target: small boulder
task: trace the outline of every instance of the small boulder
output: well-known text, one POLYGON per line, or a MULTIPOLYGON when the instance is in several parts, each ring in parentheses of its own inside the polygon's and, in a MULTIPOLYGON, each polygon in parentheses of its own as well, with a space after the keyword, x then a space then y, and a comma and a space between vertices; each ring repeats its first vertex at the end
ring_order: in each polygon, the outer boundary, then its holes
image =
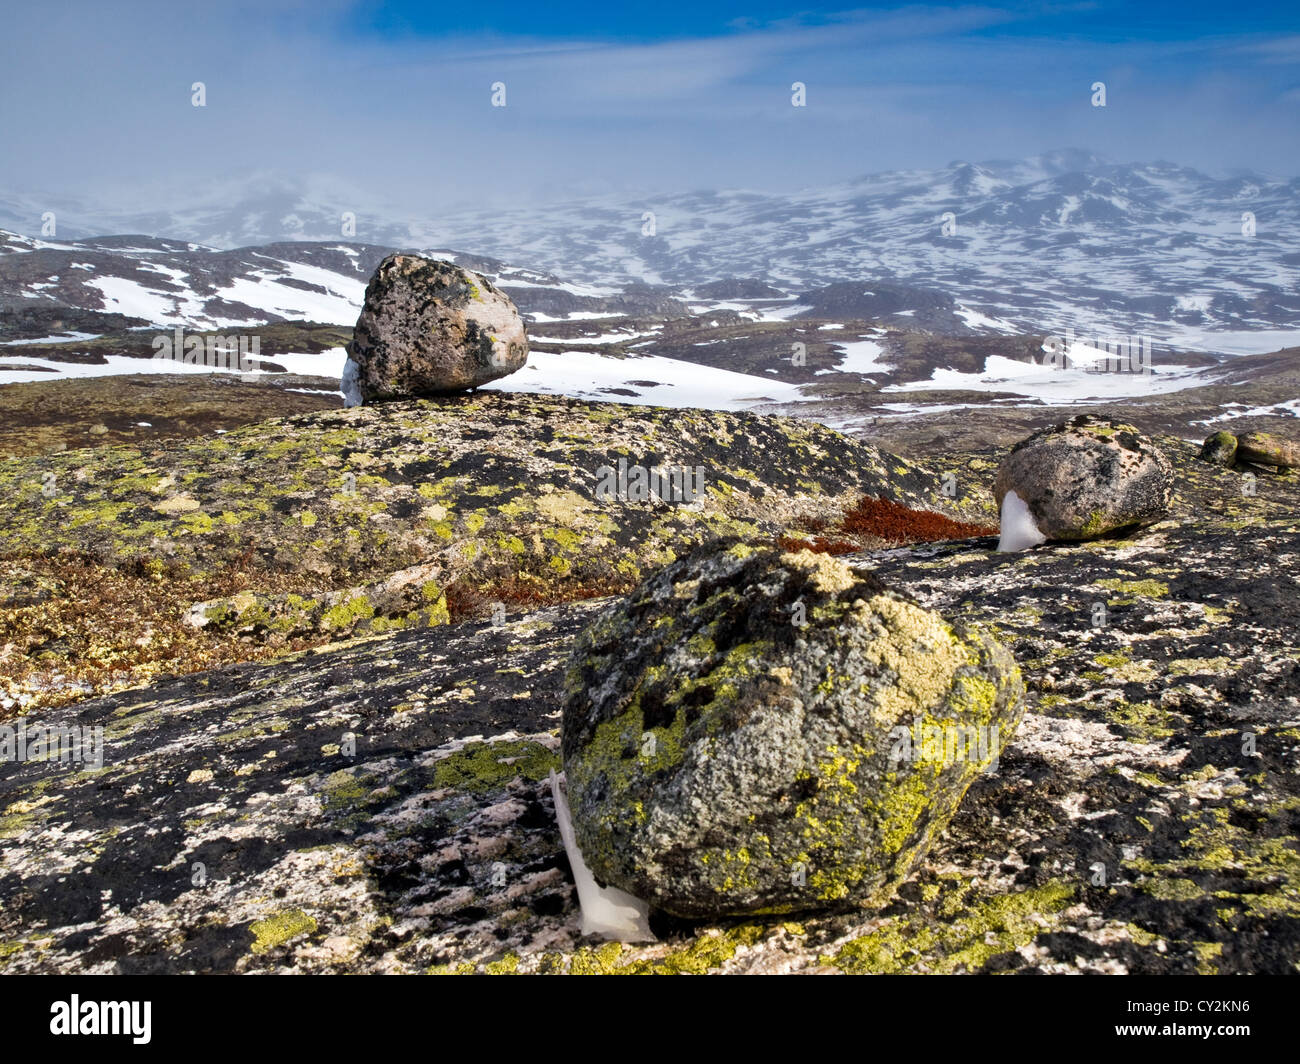
POLYGON ((1238 445, 1237 437, 1231 433, 1224 431, 1218 431, 1206 438, 1199 456, 1201 460, 1226 468, 1232 466, 1236 456, 1238 445))
POLYGON ((1241 435, 1238 439, 1237 458, 1259 465, 1273 466, 1283 470, 1300 466, 1300 443, 1269 433, 1252 432, 1241 435))
POLYGON ((566 676, 562 747, 576 839, 594 877, 673 915, 704 918, 883 905, 955 812, 969 784, 995 761, 1021 717, 1022 682, 1012 656, 986 632, 958 628, 840 560, 808 551, 788 553, 724 540, 703 547, 663 569, 599 617, 577 641, 566 676))
POLYGON ((512 373, 526 364, 528 348, 523 321, 510 298, 481 276, 448 262, 401 254, 388 256, 377 268, 367 287, 365 301, 350 343, 341 386, 349 404, 444 394, 476 387, 512 373))
POLYGON ((1034 527, 1045 539, 1074 541, 1094 538, 1113 531, 1155 523, 1166 515, 1172 498, 1173 467, 1157 446, 1134 427, 1089 415, 1083 415, 1035 433, 1015 446, 999 468, 994 492, 1000 510, 1008 493, 1014 492, 1026 509, 1034 527))

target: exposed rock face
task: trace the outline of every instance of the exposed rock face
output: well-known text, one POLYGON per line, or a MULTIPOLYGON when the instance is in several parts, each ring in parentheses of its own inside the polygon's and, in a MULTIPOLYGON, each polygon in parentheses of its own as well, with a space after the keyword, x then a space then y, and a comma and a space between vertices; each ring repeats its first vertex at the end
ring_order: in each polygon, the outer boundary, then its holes
POLYGON ((326 632, 329 638, 451 620, 443 595, 465 603, 538 604, 623 590, 706 539, 730 535, 771 542, 810 517, 835 521, 866 494, 921 509, 979 518, 988 498, 946 499, 938 472, 874 450, 813 422, 723 412, 623 406, 520 393, 483 392, 434 400, 411 400, 267 421, 210 438, 68 452, 0 462, 0 625, 0 697, 49 693, 48 683, 25 683, 52 664, 71 679, 75 648, 95 646, 94 684, 138 658, 148 669, 117 673, 116 685, 151 682, 166 659, 164 644, 212 647, 228 638, 281 648, 301 634, 326 632), (29 585, 49 572, 51 552, 79 555, 109 593, 63 590, 60 597, 82 600, 64 618, 4 615, 6 586, 29 585), (704 467, 703 491, 694 503, 600 497, 601 470, 624 459, 643 468, 704 467), (125 605, 156 615, 147 628, 124 623, 125 605), (22 562, 16 571, 4 568, 6 557, 22 562), (136 569, 151 579, 130 582, 136 569))
POLYGON ((1237 437, 1227 431, 1220 431, 1214 433, 1205 440, 1200 455, 1201 459, 1215 465, 1229 468, 1234 463, 1238 445, 1237 437))
MULTIPOLYGON (((612 600, 567 603, 502 620, 379 630, 386 603, 418 587, 422 616, 438 606, 418 564, 439 564, 447 580, 489 581, 505 562, 559 590, 602 554, 640 579, 707 535, 736 534, 761 547, 806 508, 829 517, 864 492, 922 506, 943 503, 941 472, 952 469, 980 520, 992 515, 993 452, 954 453, 932 468, 893 458, 818 426, 748 415, 624 408, 541 397, 483 394, 313 414, 175 444, 106 447, 0 462, 0 723, 104 729, 102 771, 50 758, 0 762, 0 972, 745 972, 1288 973, 1300 955, 1300 671, 1294 634, 1300 626, 1300 478, 1259 471, 1255 493, 1175 435, 1158 441, 1179 472, 1171 517, 1131 538, 1044 546, 1028 555, 996 555, 980 540, 888 550, 849 560, 955 625, 993 625, 1022 668, 1029 707, 996 772, 979 775, 945 830, 885 910, 693 924, 660 914, 651 919, 660 943, 633 947, 584 939, 545 776, 559 766, 564 679, 575 641, 612 600), (278 576, 302 577, 304 597, 340 588, 369 588, 376 614, 364 636, 268 660, 208 669, 188 656, 174 669, 156 642, 170 612, 155 595, 237 566, 252 547, 251 586, 270 593, 278 576), (588 496, 596 468, 621 450, 646 461, 711 466, 704 512, 669 505, 604 507, 588 496), (131 649, 154 663, 130 659, 106 696, 15 707, 3 690, 26 664, 37 697, 83 662, 118 665, 131 649), (88 629, 46 611, 56 601, 98 618, 88 629), (86 570, 48 569, 46 551, 86 570)), ((242 615, 183 630, 196 641, 222 625, 262 632, 288 618, 256 598, 242 615)), ((340 613, 363 618, 370 605, 349 600, 340 613)))
POLYGON ((998 471, 994 494, 1000 508, 1007 493, 1014 490, 1027 507, 1039 531, 1051 540, 1081 540, 1094 538, 1112 531, 1151 524, 1166 516, 1172 499, 1173 467, 1158 447, 1134 427, 1085 414, 1038 432, 1015 446, 998 471))
POLYGON ((967 788, 1010 738, 1021 712, 1022 681, 1010 654, 984 632, 955 630, 934 614, 827 555, 760 550, 738 543, 706 545, 655 575, 597 621, 578 642, 566 681, 562 747, 578 844, 595 877, 676 916, 709 917, 883 905, 951 817, 967 788))
POLYGON ((1249 462, 1286 469, 1300 467, 1300 444, 1274 434, 1257 432, 1251 432, 1241 435, 1238 440, 1237 453, 1240 458, 1249 462))
POLYGON ((473 388, 512 373, 526 363, 528 347, 522 319, 510 298, 481 276, 447 262, 400 254, 387 257, 378 267, 367 288, 365 302, 347 351, 352 365, 345 368, 345 382, 365 402, 444 394, 473 388))
POLYGON ((106 727, 103 772, 49 760, 6 764, 0 772, 0 971, 6 972, 559 972, 788 972, 828 966, 850 972, 1291 973, 1300 951, 1300 731, 1300 671, 1293 634, 1300 623, 1300 523, 1295 518, 1154 528, 1124 543, 1049 545, 1032 554, 1001 556, 960 543, 862 557, 882 581, 957 622, 994 623, 1019 660, 1031 701, 997 772, 981 775, 912 878, 885 911, 693 925, 658 919, 659 944, 634 947, 584 940, 545 777, 557 765, 564 676, 574 640, 609 603, 577 602, 506 622, 403 631, 267 663, 228 667, 33 715, 35 723, 106 727), (1106 625, 1092 626, 1096 602, 1106 607, 1106 625))

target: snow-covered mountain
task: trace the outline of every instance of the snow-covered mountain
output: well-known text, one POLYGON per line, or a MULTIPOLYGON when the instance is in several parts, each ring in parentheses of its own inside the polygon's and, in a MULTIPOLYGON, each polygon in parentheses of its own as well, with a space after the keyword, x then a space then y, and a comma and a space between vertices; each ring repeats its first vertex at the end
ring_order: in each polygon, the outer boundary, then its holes
MULTIPOLYGON (((490 387, 632 403, 778 411, 869 434, 883 421, 970 409, 1149 401, 1158 396, 1174 397, 1157 412, 1167 426, 1245 416, 1291 421, 1299 412, 1291 363, 1260 356, 1240 360, 1243 376, 1228 381, 1230 359, 1145 344, 1124 352, 1100 351, 1083 335, 1054 346, 1043 333, 1023 333, 938 289, 878 280, 826 284, 794 294, 751 278, 688 285, 592 284, 445 248, 415 248, 486 274, 512 297, 525 316, 532 350, 527 367, 490 387)), ((391 248, 343 241, 290 241, 220 251, 189 241, 137 236, 49 240, 0 232, 0 385, 125 374, 138 385, 142 374, 211 373, 215 363, 154 358, 159 336, 181 351, 174 329, 206 335, 204 346, 214 354, 235 344, 249 359, 215 366, 290 391, 335 396, 348 342, 369 276, 391 248)), ((1263 331, 1246 334, 1261 352, 1283 346, 1263 331)), ((103 392, 106 409, 116 400, 110 387, 103 392)))
MULTIPOLYGON (((634 283, 691 287, 726 278, 756 278, 793 296, 835 284, 864 285, 859 307, 848 288, 835 293, 837 315, 875 317, 880 285, 897 285, 915 294, 918 306, 892 305, 890 314, 946 306, 929 328, 1151 335, 1159 342, 1227 351, 1264 350, 1287 342, 1300 324, 1300 181, 1245 175, 1222 179, 1166 163, 1117 165, 1073 149, 1026 160, 952 164, 939 170, 889 172, 787 195, 741 191, 709 191, 625 201, 605 197, 532 207, 402 212, 325 184, 294 185, 263 177, 202 195, 184 209, 125 212, 72 204, 56 212, 61 237, 93 232, 145 232, 212 247, 304 240, 334 240, 397 247, 455 247, 607 290, 634 283)), ((39 205, 31 196, 0 199, 0 227, 39 233, 39 205)), ((822 313, 825 307, 803 298, 788 313, 822 313)))

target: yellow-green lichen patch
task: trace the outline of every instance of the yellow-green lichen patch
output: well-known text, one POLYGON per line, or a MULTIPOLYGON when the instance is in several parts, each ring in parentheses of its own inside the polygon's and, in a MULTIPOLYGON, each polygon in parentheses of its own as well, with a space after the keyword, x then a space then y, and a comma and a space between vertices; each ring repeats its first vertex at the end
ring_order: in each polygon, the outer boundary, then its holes
POLYGON ((1175 734, 1174 719, 1169 711, 1149 702, 1141 703, 1132 703, 1120 701, 1107 708, 1105 712, 1108 720, 1130 733, 1130 737, 1135 741, 1149 742, 1167 738, 1175 734))
POLYGON ((599 974, 642 975, 649 974, 704 974, 715 971, 734 958, 739 949, 757 944, 767 935, 765 926, 750 923, 716 931, 704 930, 685 946, 663 950, 639 951, 649 955, 619 962, 628 948, 617 942, 610 942, 598 947, 588 947, 575 952, 567 958, 567 972, 574 975, 599 974))
POLYGON ((318 926, 315 918, 299 909, 290 909, 251 924, 249 930, 253 933, 255 940, 251 947, 252 954, 262 954, 286 943, 300 935, 315 932, 318 926))
POLYGON ((508 975, 517 973, 520 961, 519 954, 512 952, 507 954, 498 961, 488 963, 485 967, 485 973, 493 975, 508 975))
MULTIPOLYGON (((1239 916, 1253 920, 1300 919, 1300 846, 1287 828, 1300 808, 1300 798, 1290 797, 1271 802, 1257 802, 1248 791, 1224 804, 1189 811, 1181 817, 1185 832, 1180 843, 1181 853, 1163 861, 1137 856, 1124 863, 1136 875, 1137 888, 1154 898, 1173 903, 1197 903, 1211 897, 1219 899, 1219 916, 1226 936, 1239 916)), ((1213 776, 1213 769, 1197 773, 1202 783, 1213 776)))
POLYGON ((1168 674, 1172 677, 1198 675, 1225 675, 1235 671, 1242 664, 1223 655, 1211 658, 1196 658, 1176 659, 1169 662, 1166 668, 1168 674))
POLYGON ((329 609, 324 616, 324 622, 328 628, 337 630, 350 629, 360 621, 372 618, 375 612, 372 604, 362 595, 358 595, 329 609))
POLYGON ((1112 590, 1127 596, 1139 596, 1149 598, 1163 598, 1169 595, 1169 584, 1153 579, 1138 579, 1126 580, 1118 577, 1112 578, 1095 579, 1094 583, 1098 586, 1112 590))
POLYGON ((476 742, 467 744, 448 756, 437 761, 434 770, 434 786, 468 792, 480 793, 504 786, 517 777, 537 781, 547 777, 552 769, 560 769, 558 754, 537 742, 528 740, 504 740, 493 742, 476 742))
POLYGON ((842 945, 834 954, 821 957, 822 964, 832 965, 849 974, 899 974, 909 972, 944 974, 980 971, 992 957, 1029 945, 1071 904, 1076 888, 1070 884, 1054 881, 1029 890, 986 898, 967 906, 962 900, 964 884, 945 884, 945 899, 937 904, 931 920, 918 915, 890 919, 883 927, 842 945))

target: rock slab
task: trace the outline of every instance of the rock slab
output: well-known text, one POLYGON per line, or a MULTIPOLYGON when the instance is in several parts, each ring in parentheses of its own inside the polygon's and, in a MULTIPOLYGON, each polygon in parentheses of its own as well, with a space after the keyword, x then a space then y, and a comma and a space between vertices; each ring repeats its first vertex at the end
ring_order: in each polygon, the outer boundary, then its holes
POLYGON ((1270 433, 1250 432, 1239 437, 1237 452, 1238 456, 1246 461, 1262 465, 1273 466, 1283 470, 1300 467, 1300 443, 1270 433))

